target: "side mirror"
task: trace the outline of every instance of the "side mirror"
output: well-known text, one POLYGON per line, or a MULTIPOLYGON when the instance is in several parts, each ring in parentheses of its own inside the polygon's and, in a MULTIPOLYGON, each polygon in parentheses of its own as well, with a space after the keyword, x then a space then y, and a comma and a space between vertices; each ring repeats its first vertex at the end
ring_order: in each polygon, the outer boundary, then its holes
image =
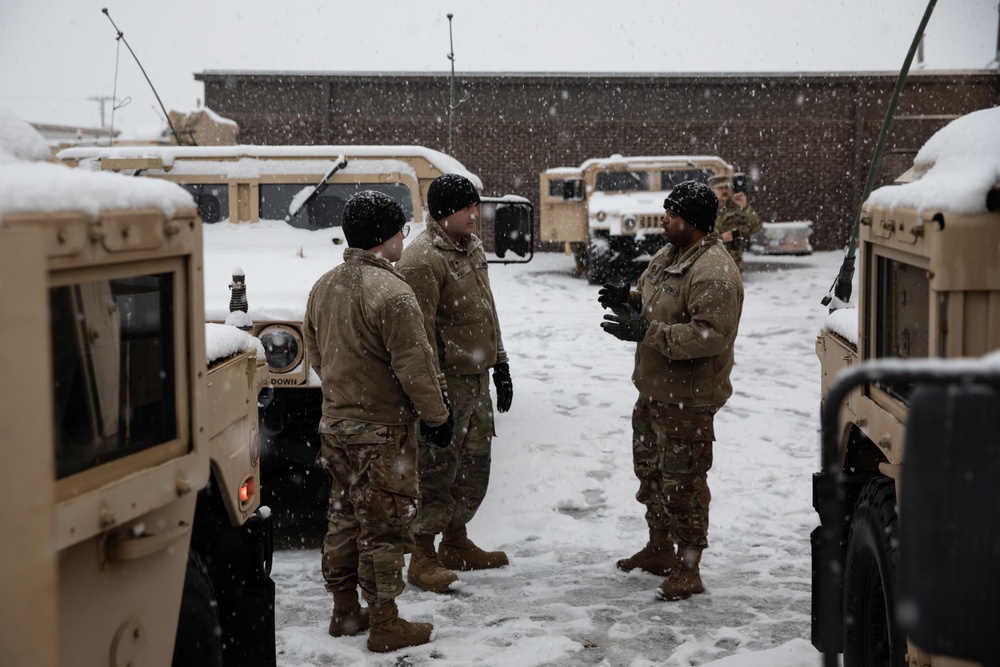
POLYGON ((485 197, 481 199, 480 208, 482 234, 492 236, 494 251, 487 254, 491 263, 527 263, 533 258, 534 242, 534 224, 533 207, 527 199, 513 195, 509 195, 499 198, 485 197), (507 258, 508 251, 523 259, 507 258))

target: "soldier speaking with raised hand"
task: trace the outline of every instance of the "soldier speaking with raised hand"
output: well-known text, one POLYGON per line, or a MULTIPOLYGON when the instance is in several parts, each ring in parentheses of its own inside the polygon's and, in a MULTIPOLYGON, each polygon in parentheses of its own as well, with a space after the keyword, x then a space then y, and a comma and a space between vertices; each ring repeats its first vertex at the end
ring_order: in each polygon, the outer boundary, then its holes
POLYGON ((722 244, 715 226, 718 205, 716 196, 706 184, 687 180, 674 188, 664 202, 664 233, 667 244, 654 255, 633 291, 626 285, 607 284, 599 291, 599 303, 616 314, 606 316, 601 328, 620 339, 637 343, 632 381, 640 393, 632 414, 634 470, 639 480, 638 501, 644 505, 650 540, 639 552, 616 563, 624 571, 639 569, 665 577, 658 591, 663 600, 680 600, 705 591, 700 575, 701 553, 706 548, 710 494, 706 476, 713 462, 714 416, 732 394, 730 375, 744 295, 740 272, 722 244))

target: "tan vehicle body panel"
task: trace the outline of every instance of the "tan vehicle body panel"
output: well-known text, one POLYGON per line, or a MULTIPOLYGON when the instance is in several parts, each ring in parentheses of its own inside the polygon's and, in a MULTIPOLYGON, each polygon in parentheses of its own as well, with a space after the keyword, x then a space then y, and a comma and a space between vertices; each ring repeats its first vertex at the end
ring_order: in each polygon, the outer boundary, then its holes
MULTIPOLYGON (((101 170, 124 172, 139 170, 148 176, 185 184, 226 184, 229 196, 228 220, 230 224, 253 223, 260 221, 260 185, 272 183, 299 184, 304 188, 319 183, 335 159, 345 157, 351 168, 333 174, 327 181, 331 184, 344 183, 403 184, 409 189, 414 220, 423 221, 426 210, 426 192, 431 182, 451 168, 462 170, 461 165, 454 161, 436 164, 425 156, 432 152, 416 147, 284 146, 276 147, 234 146, 210 150, 182 147, 131 149, 116 151, 112 149, 70 149, 59 154, 62 161, 75 168, 84 160, 99 159, 101 170), (261 164, 260 173, 251 176, 241 175, 235 165, 241 161, 261 164)), ((319 391, 319 386, 309 384, 310 361, 306 357, 300 322, 261 318, 254 321, 250 334, 260 337, 267 328, 280 325, 293 330, 300 344, 301 360, 288 369, 278 370, 268 368, 267 382, 275 387, 303 388, 319 391)), ((479 186, 478 178, 466 172, 467 177, 479 186)))
MULTIPOLYGON (((826 329, 816 339, 816 350, 822 364, 822 395, 824 400, 839 371, 874 358, 976 358, 1000 348, 1000 212, 966 215, 935 211, 919 215, 914 209, 897 208, 892 214, 884 207, 865 208, 859 239, 857 304, 858 324, 858 346, 826 329), (925 285, 924 294, 900 292, 893 304, 879 301, 878 263, 909 266, 919 279, 910 285, 925 285), (877 347, 887 312, 895 312, 900 323, 883 340, 893 351, 883 355, 877 347)), ((907 404, 883 388, 870 384, 855 388, 841 407, 840 460, 845 470, 874 470, 896 480, 897 503, 902 493, 914 490, 899 488, 907 417, 907 404), (851 445, 852 433, 873 445, 875 449, 851 445)), ((910 667, 974 667, 977 663, 928 654, 909 642, 908 658, 910 667)))
MULTIPOLYGON (((259 468, 252 445, 257 431, 256 396, 265 374, 252 350, 210 367, 206 367, 202 268, 201 224, 194 207, 180 210, 169 220, 158 209, 105 211, 95 219, 75 213, 5 215, 0 230, 0 329, 18 332, 23 344, 0 346, 0 365, 18 378, 17 389, 0 402, 4 457, 0 478, 14 503, 4 514, 5 547, 0 553, 0 593, 4 600, 0 629, 0 663, 38 667, 88 665, 169 665, 173 650, 198 490, 208 483, 211 466, 227 499, 230 520, 238 526, 259 506, 259 494, 239 501, 239 487, 251 477, 259 488, 259 468), (161 271, 174 275, 174 366, 177 433, 168 441, 55 480, 53 413, 53 375, 48 301, 51 288, 161 271)), ((103 410, 117 413, 116 378, 93 377, 103 410)), ((112 320, 90 328, 90 342, 107 340, 112 320)))

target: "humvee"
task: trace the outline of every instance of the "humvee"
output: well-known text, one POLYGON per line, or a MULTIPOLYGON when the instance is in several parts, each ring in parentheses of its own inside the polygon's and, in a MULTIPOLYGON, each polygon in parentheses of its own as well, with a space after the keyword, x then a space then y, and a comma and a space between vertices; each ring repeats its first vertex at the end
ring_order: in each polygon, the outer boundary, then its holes
POLYGON ((874 191, 863 206, 858 246, 857 307, 833 309, 815 344, 821 364, 825 422, 822 470, 814 476, 814 503, 822 523, 812 534, 813 572, 813 643, 824 652, 844 654, 844 665, 964 666, 995 663, 997 651, 967 650, 970 643, 988 644, 1000 623, 997 513, 1000 503, 995 478, 981 479, 989 470, 998 470, 997 403, 975 387, 998 386, 998 363, 982 359, 1000 348, 1000 159, 995 148, 1000 137, 1000 107, 969 114, 944 127, 919 151, 913 167, 892 184, 874 191), (950 385, 931 401, 917 402, 917 386, 925 384, 950 385), (935 586, 934 604, 918 604, 912 590, 935 586), (986 568, 968 569, 969 558, 986 568), (991 423, 969 419, 976 412, 991 423), (985 463, 963 468, 981 457, 985 463), (982 406, 971 412, 961 406, 982 406))
MULTIPOLYGON (((173 181, 193 194, 204 222, 206 285, 231 282, 246 300, 250 332, 263 342, 268 369, 267 387, 261 397, 260 427, 269 485, 264 489, 266 503, 274 510, 276 536, 282 546, 316 545, 324 532, 328 480, 321 469, 313 465, 319 449, 317 429, 321 414, 321 383, 307 356, 301 328, 309 290, 321 275, 340 262, 345 243, 341 227, 344 205, 351 195, 365 188, 380 191, 398 200, 411 224, 410 240, 424 227, 427 188, 433 179, 445 173, 461 173, 482 190, 482 181, 449 155, 419 146, 231 146, 223 147, 150 147, 78 148, 61 151, 58 158, 78 168, 120 172, 173 181)), ((483 198, 482 229, 490 261, 506 263, 530 260, 533 250, 531 205, 524 197, 483 198)), ((232 321, 230 300, 210 291, 206 296, 206 316, 213 322, 232 321)))
POLYGON ((201 224, 192 197, 174 185, 78 171, 44 160, 50 153, 43 139, 18 119, 0 114, 0 328, 8 335, 0 350, 5 390, 0 406, 4 546, 0 553, 0 664, 39 667, 90 665, 274 665, 274 584, 269 575, 272 551, 270 512, 260 504, 262 486, 256 398, 267 373, 251 336, 231 326, 205 327, 201 224))
POLYGON ((608 281, 628 281, 635 269, 633 261, 653 254, 663 246, 662 224, 664 199, 677 183, 692 179, 706 182, 713 175, 733 175, 733 167, 721 158, 714 156, 682 156, 626 157, 615 155, 608 158, 587 160, 578 167, 548 169, 540 174, 540 241, 563 242, 576 259, 578 274, 585 274, 591 283, 598 284, 608 281))

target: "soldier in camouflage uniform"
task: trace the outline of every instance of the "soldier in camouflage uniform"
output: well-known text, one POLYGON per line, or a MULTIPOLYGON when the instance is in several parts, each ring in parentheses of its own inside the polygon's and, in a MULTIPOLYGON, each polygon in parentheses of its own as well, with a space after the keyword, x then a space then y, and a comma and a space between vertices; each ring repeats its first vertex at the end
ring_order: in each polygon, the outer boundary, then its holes
POLYGON ((426 230, 404 250, 396 268, 412 287, 423 312, 427 336, 435 352, 435 361, 445 377, 454 421, 454 439, 449 447, 440 449, 421 445, 419 456, 421 498, 415 525, 414 546, 407 572, 407 581, 435 593, 447 591, 458 578, 454 571, 494 568, 507 565, 508 559, 503 551, 483 551, 468 538, 466 527, 485 497, 489 480, 494 419, 489 384, 489 371, 492 367, 499 412, 507 412, 512 400, 512 383, 481 242, 473 233, 478 214, 479 195, 474 185, 462 175, 448 174, 436 178, 427 189, 429 216, 426 230), (440 548, 435 552, 434 542, 437 534, 442 534, 440 548))
POLYGON ((616 337, 637 343, 633 379, 640 394, 632 414, 634 470, 640 482, 636 499, 645 506, 650 539, 642 550, 616 564, 627 572, 637 568, 666 577, 659 588, 660 597, 667 600, 683 599, 704 591, 699 568, 702 550, 706 549, 710 495, 706 474, 711 467, 715 415, 732 393, 729 377, 733 364, 733 351, 743 304, 743 288, 739 271, 721 243, 715 224, 717 200, 710 187, 692 180, 679 184, 664 201, 666 246, 655 254, 633 291, 626 285, 606 285, 600 290, 599 302, 616 313, 605 317, 601 327, 616 337))
POLYGON ((403 590, 404 545, 409 542, 418 498, 416 423, 420 419, 427 438, 438 445, 451 443, 450 417, 414 293, 391 266, 402 253, 405 217, 399 204, 384 194, 367 190, 352 197, 345 207, 343 229, 348 244, 343 263, 318 279, 309 296, 303 325, 306 347, 323 384, 320 463, 331 475, 328 531, 323 544, 322 569, 327 589, 335 597, 329 633, 334 636, 353 635, 368 628, 368 649, 383 652, 429 642, 432 626, 427 623, 410 623, 398 617, 395 599, 403 590), (359 584, 368 609, 361 609, 356 592, 359 584))
POLYGON ((753 236, 763 229, 760 217, 749 205, 745 192, 732 192, 733 182, 729 176, 719 175, 710 178, 709 183, 719 202, 719 207, 715 223, 715 227, 741 272, 744 270, 743 252, 749 245, 753 236))

